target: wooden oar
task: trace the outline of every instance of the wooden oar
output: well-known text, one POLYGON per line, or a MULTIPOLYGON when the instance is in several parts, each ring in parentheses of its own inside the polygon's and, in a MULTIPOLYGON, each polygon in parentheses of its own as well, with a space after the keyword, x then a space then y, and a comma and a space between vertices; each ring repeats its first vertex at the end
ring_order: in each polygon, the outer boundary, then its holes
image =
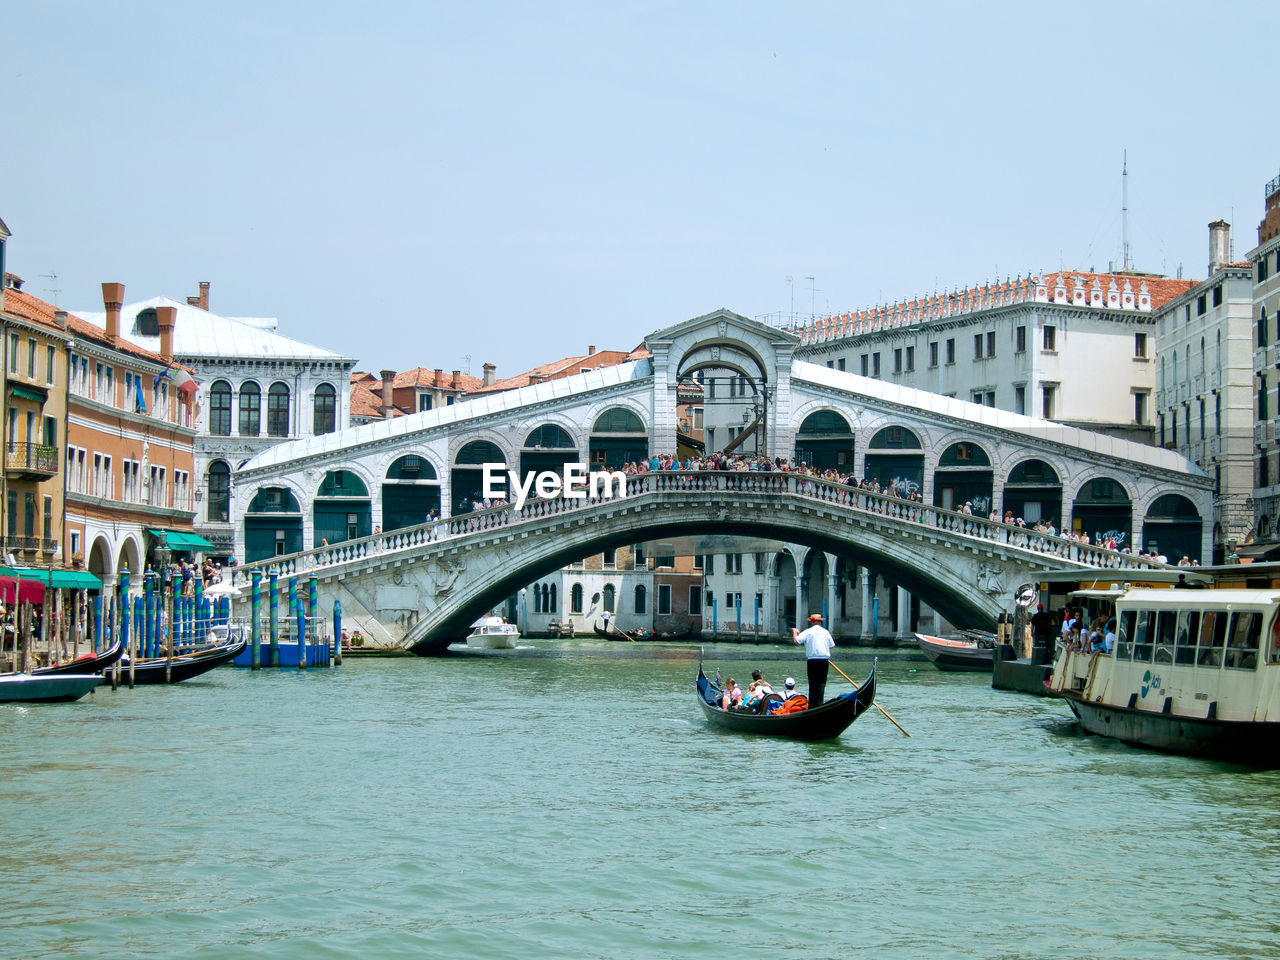
MULTIPOLYGON (((906 736, 910 739, 911 735, 878 704, 878 702, 873 701, 873 705, 896 727, 906 736)), ((828 661, 832 667, 854 687, 855 691, 860 690, 859 686, 832 661, 828 661)))

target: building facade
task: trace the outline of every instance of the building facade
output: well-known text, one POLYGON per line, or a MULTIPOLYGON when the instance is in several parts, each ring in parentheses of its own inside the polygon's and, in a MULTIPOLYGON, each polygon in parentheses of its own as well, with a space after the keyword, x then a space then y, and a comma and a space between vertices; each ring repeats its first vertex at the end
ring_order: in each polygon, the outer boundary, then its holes
POLYGON ((1060 271, 823 319, 803 328, 795 356, 832 368, 1038 418, 1043 418, 1141 442, 1152 442, 1154 435, 1151 396, 1155 381, 1153 360, 1157 310, 1196 284, 1151 274, 1060 271))
POLYGON ((1253 280, 1253 317, 1257 333, 1253 354, 1254 388, 1253 433, 1254 499, 1254 530, 1248 554, 1261 559, 1273 559, 1280 554, 1280 179, 1279 175, 1264 187, 1264 217, 1258 227, 1258 246, 1248 254, 1253 280))
POLYGON ((1222 563, 1232 542, 1243 544, 1254 527, 1252 500, 1254 479, 1252 413, 1254 396, 1253 341, 1253 271, 1249 262, 1229 263, 1230 225, 1222 220, 1210 224, 1209 278, 1157 309, 1156 352, 1158 368, 1154 407, 1157 420, 1157 443, 1191 458, 1215 480, 1212 560, 1222 563))
MULTIPOLYGON (((201 282, 199 295, 181 303, 166 297, 157 297, 123 306, 120 312, 121 335, 154 351, 160 348, 160 333, 154 322, 160 311, 174 311, 173 352, 175 362, 190 370, 199 386, 194 406, 196 533, 212 544, 211 551, 218 558, 234 557, 231 502, 236 472, 245 461, 279 442, 334 433, 348 424, 350 413, 350 376, 355 360, 278 334, 276 318, 236 318, 220 316, 209 311, 209 285, 201 282)), ((329 503, 319 536, 333 538, 335 531, 347 534, 346 502, 355 491, 331 485, 328 490, 315 492, 329 503)), ((275 546, 276 531, 284 528, 263 524, 253 536, 275 546)), ((105 328, 110 305, 106 312, 82 314, 93 325, 105 328)), ((288 548, 302 549, 301 539, 286 542, 288 548)), ((280 513, 288 514, 289 504, 276 504, 280 513)), ((358 527, 362 534, 372 530, 358 527)))

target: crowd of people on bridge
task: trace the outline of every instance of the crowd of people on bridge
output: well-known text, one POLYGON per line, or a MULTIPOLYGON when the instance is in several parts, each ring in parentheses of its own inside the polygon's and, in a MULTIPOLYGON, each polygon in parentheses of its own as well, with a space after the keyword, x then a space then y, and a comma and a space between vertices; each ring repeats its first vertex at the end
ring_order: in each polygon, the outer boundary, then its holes
MULTIPOLYGON (((615 469, 630 478, 658 472, 780 473, 809 478, 869 496, 856 505, 869 511, 889 515, 914 522, 927 522, 965 534, 1007 543, 1016 547, 1061 555, 1064 541, 1084 549, 1104 549, 1117 555, 1112 565, 1127 566, 1134 559, 1165 564, 1169 559, 1158 551, 1142 552, 1108 534, 1091 534, 1066 529, 1058 530, 1050 519, 1028 522, 1006 509, 1003 514, 993 507, 983 523, 970 499, 950 512, 928 512, 946 509, 926 506, 916 483, 887 479, 882 484, 877 477, 857 477, 834 468, 816 468, 803 461, 760 455, 717 452, 708 455, 681 457, 669 454, 656 454, 646 459, 632 460, 615 469)), ((470 505, 472 514, 510 505, 508 499, 473 499, 470 505)), ((463 521, 466 530, 486 528, 491 522, 474 518, 463 521)), ((824 488, 802 484, 796 492, 824 497, 824 488)), ((433 531, 431 539, 439 539, 439 518, 432 513, 426 518, 433 531)), ((843 502, 849 494, 836 490, 836 498, 843 502)), ((1184 557, 1179 565, 1199 565, 1184 557)))

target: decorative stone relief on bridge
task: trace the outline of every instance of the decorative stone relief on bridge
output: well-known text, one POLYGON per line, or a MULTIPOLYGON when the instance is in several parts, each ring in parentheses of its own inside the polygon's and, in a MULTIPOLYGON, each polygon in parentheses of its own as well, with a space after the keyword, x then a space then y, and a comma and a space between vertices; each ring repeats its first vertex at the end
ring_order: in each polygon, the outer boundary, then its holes
POLYGON ((980 562, 978 567, 977 584, 979 589, 990 596, 996 596, 1004 592, 1000 577, 1003 572, 1002 568, 987 562, 980 562))
POLYGON ((434 596, 438 597, 449 594, 458 578, 466 569, 466 562, 462 560, 451 560, 443 558, 439 558, 432 561, 427 568, 427 572, 432 582, 434 596))

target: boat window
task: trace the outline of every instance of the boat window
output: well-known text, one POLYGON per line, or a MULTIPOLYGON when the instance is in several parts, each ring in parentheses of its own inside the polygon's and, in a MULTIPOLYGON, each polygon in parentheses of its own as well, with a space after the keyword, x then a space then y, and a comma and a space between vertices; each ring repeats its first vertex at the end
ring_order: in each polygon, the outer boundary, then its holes
POLYGON ((1154 611, 1140 610, 1137 617, 1137 627, 1134 637, 1134 651, 1133 658, 1135 662, 1150 662, 1153 651, 1152 639, 1156 617, 1154 611))
POLYGON ((1173 650, 1175 637, 1177 617, 1177 610, 1165 610, 1158 613, 1156 624, 1155 646, 1154 659, 1156 663, 1172 664, 1173 660, 1173 650))
POLYGON ((1196 645, 1199 631, 1200 611, 1183 611, 1179 614, 1175 646, 1175 664, 1194 665, 1196 645))
POLYGON ((1270 662, 1280 662, 1280 615, 1273 620, 1271 630, 1269 634, 1270 638, 1270 648, 1268 658, 1270 662))
POLYGON ((1132 655, 1132 643, 1135 632, 1136 612, 1132 610, 1124 610, 1120 616, 1119 629, 1115 652, 1116 658, 1120 660, 1130 660, 1132 655))
POLYGON ((1261 627, 1261 614, 1255 611, 1234 614, 1224 665, 1230 668, 1256 670, 1261 627))
POLYGON ((1211 611, 1204 612, 1202 623, 1197 661, 1199 666, 1215 668, 1221 666, 1229 617, 1226 611, 1211 611))

